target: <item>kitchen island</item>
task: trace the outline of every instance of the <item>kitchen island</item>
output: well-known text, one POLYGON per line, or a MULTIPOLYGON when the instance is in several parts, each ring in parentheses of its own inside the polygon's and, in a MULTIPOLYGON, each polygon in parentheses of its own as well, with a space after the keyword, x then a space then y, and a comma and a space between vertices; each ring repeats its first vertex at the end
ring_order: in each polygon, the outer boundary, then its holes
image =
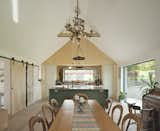
POLYGON ((61 106, 65 98, 66 99, 72 99, 75 94, 79 93, 83 93, 88 95, 89 99, 94 99, 98 101, 96 102, 99 102, 104 108, 105 104, 105 99, 108 98, 108 90, 106 89, 101 89, 103 88, 97 89, 99 88, 86 89, 82 88, 84 89, 80 88, 82 89, 73 88, 71 89, 61 88, 51 88, 53 89, 49 89, 49 99, 55 98, 60 104, 61 106))

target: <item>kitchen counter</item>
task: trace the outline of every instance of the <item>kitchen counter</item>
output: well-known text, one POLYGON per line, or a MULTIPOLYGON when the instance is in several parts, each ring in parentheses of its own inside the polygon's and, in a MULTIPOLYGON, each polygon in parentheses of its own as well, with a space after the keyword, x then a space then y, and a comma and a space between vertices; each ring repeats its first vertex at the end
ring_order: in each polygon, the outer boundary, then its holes
POLYGON ((49 89, 49 99, 55 98, 60 104, 61 106, 65 98, 66 99, 72 99, 75 94, 79 93, 83 93, 88 95, 89 99, 96 99, 103 107, 105 104, 105 99, 108 98, 108 91, 107 89, 97 88, 88 89, 84 88, 86 89, 80 88, 82 89, 76 88, 71 89, 61 88, 57 88, 53 89, 49 89))
POLYGON ((97 85, 56 85, 52 88, 56 89, 54 88, 59 89, 103 89, 103 85, 95 86, 97 85))

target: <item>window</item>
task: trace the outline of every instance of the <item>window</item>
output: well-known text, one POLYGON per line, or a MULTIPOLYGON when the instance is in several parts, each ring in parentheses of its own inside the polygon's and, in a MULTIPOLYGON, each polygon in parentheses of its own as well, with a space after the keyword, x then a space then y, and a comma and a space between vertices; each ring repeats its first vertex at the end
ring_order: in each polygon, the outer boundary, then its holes
POLYGON ((147 86, 146 82, 147 83, 151 82, 149 81, 149 77, 151 74, 154 81, 155 79, 155 64, 156 64, 155 60, 150 60, 152 61, 149 61, 137 64, 130 65, 123 68, 123 80, 122 80, 123 82, 124 90, 127 94, 127 97, 132 97, 136 98, 134 97, 141 99, 142 96, 144 92, 143 93, 143 89, 147 86))
POLYGON ((78 86, 83 85, 83 88, 89 88, 85 86, 88 86, 86 85, 91 86, 95 86, 95 85, 97 86, 102 84, 102 69, 101 65, 96 65, 98 66, 94 65, 96 66, 57 66, 57 76, 56 85, 61 85, 63 84, 64 86, 68 86, 67 89, 69 86, 78 88, 77 86, 78 84, 78 86))
POLYGON ((94 70, 79 70, 81 69, 76 70, 72 69, 74 70, 65 69, 67 70, 64 70, 64 81, 69 82, 76 81, 78 81, 83 82, 81 81, 86 82, 94 82, 94 70))

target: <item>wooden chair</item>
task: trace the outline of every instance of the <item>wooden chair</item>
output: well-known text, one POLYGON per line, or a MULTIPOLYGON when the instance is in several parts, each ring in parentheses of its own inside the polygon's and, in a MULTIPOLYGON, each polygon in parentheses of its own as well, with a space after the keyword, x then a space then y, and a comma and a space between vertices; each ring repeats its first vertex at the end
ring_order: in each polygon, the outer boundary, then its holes
MULTIPOLYGON (((74 95, 79 95, 77 96, 82 97, 86 100, 88 100, 88 95, 87 95, 83 93, 78 93, 74 95)), ((74 98, 73 97, 73 99, 74 99, 74 98)))
POLYGON ((120 123, 122 118, 123 113, 123 109, 122 105, 118 104, 114 106, 112 110, 111 117, 113 121, 114 119, 114 113, 116 109, 117 111, 117 108, 120 112, 118 120, 116 124, 119 126, 120 123))
POLYGON ((53 98, 49 100, 49 104, 54 108, 55 114, 56 115, 58 113, 59 109, 59 104, 57 100, 53 98))
POLYGON ((49 104, 52 106, 54 106, 58 107, 59 105, 58 101, 55 99, 53 98, 49 100, 49 104))
POLYGON ((34 127, 36 123, 40 123, 42 125, 43 131, 47 131, 44 119, 42 117, 38 116, 32 116, 29 121, 29 131, 34 131, 34 127))
POLYGON ((109 116, 112 105, 112 99, 109 98, 105 100, 105 109, 107 109, 107 112, 109 116))
MULTIPOLYGON (((137 131, 141 131, 142 126, 141 123, 141 118, 136 115, 132 113, 127 113, 129 114, 125 115, 122 121, 122 125, 121 130, 123 131, 127 131, 128 130, 127 127, 125 129, 125 124, 128 119, 130 121, 133 120, 136 122, 137 127, 137 131)), ((128 125, 127 124, 127 126, 128 126, 128 125)))
POLYGON ((54 107, 53 109, 50 105, 44 104, 42 106, 42 113, 46 124, 48 128, 49 129, 55 118, 55 117, 56 111, 55 113, 54 107), (49 119, 49 116, 51 116, 51 119, 49 119), (48 113, 51 115, 46 114, 48 113))
MULTIPOLYGON (((134 105, 130 104, 129 106, 128 104, 129 112, 136 115, 141 118, 141 122, 143 123, 142 127, 143 125, 143 129, 144 131, 146 130, 150 130, 155 131, 155 125, 154 114, 154 110, 153 108, 145 109, 141 109, 141 107, 134 105), (147 125, 152 125, 150 126, 145 126, 147 125)), ((127 131, 128 129, 130 124, 134 124, 135 123, 131 123, 130 119, 127 126, 127 131)))
POLYGON ((129 113, 131 113, 139 115, 141 113, 140 110, 141 112, 141 107, 140 106, 136 106, 135 103, 133 104, 128 104, 128 109, 129 113))

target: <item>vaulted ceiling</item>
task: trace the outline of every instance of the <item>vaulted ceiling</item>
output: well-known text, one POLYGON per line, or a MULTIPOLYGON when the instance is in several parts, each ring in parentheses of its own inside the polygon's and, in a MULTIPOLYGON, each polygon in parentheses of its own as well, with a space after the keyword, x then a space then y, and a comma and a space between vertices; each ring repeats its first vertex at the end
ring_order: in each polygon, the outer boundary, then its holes
MULTIPOLYGON (((101 38, 90 39, 92 42, 115 61, 119 64, 122 65, 130 64, 154 58, 160 55, 160 0, 80 0, 80 5, 82 17, 86 19, 88 24, 95 29, 101 34, 101 38)), ((75 0, 19 0, 19 23, 14 23, 12 19, 12 7, 11 0, 0 0, 0 55, 13 56, 18 56, 23 58, 28 59, 41 63, 45 60, 60 48, 66 43, 67 43, 68 39, 63 39, 57 38, 57 33, 63 30, 64 25, 69 17, 71 18, 73 15, 73 8, 75 4, 75 0)))

